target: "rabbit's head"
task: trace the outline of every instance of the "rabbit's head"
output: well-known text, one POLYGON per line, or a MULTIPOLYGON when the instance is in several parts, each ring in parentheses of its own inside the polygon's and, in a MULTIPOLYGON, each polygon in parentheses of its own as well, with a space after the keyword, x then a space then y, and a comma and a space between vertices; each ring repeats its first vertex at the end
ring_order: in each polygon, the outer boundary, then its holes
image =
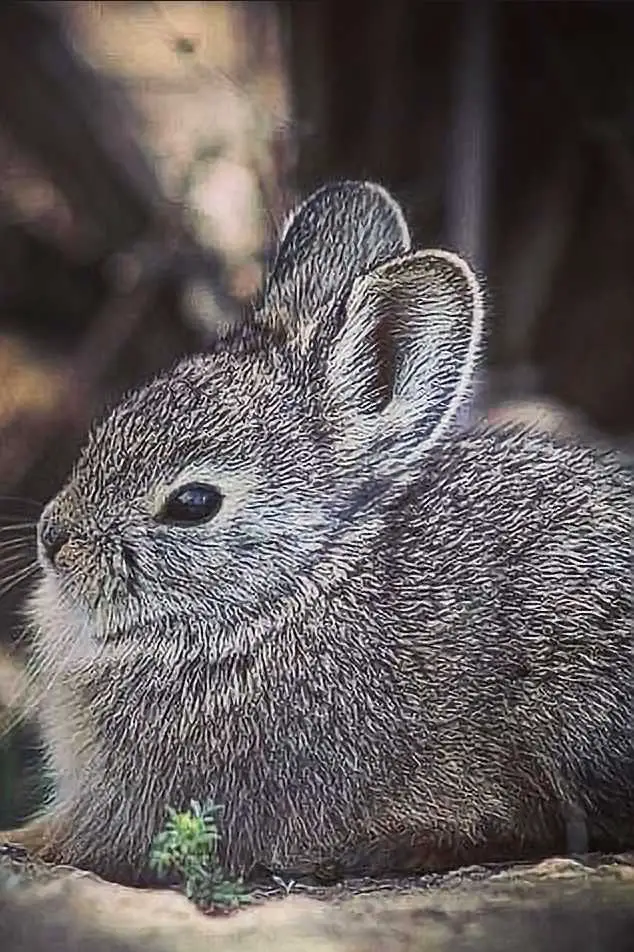
POLYGON ((320 572, 336 571, 382 516, 378 501, 420 468, 425 452, 443 436, 468 390, 480 342, 482 310, 477 282, 466 264, 455 255, 437 251, 413 253, 401 210, 384 190, 372 184, 342 183, 316 191, 289 220, 260 302, 242 327, 221 333, 208 354, 189 359, 124 400, 92 433, 67 485, 43 512, 38 532, 43 578, 34 599, 36 620, 43 631, 67 631, 75 649, 83 653, 129 644, 202 644, 215 656, 246 647, 240 639, 256 637, 258 615, 278 607, 286 597, 309 598, 320 572))

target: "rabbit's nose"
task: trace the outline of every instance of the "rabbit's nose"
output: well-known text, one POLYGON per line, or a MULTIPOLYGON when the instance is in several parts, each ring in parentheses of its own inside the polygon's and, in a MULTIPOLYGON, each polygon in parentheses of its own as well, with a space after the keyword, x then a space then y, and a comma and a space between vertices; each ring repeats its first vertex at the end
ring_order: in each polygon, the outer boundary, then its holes
POLYGON ((70 534, 67 528, 60 522, 54 519, 48 518, 44 518, 40 520, 38 531, 39 540, 43 551, 47 559, 54 565, 57 556, 63 547, 69 540, 70 534))

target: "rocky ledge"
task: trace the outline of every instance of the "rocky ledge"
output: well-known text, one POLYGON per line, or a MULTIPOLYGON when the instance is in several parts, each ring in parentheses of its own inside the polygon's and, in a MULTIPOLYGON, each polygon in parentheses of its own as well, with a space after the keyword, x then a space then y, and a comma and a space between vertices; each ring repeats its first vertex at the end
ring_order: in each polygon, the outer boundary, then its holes
POLYGON ((634 947, 634 853, 619 856, 548 860, 536 865, 519 865, 503 868, 470 867, 447 874, 390 882, 353 881, 341 886, 316 889, 293 886, 254 893, 250 906, 225 917, 203 915, 181 895, 171 890, 137 890, 108 883, 78 870, 45 868, 6 856, 0 860, 0 950, 7 952, 204 952, 429 952, 624 952, 634 947))

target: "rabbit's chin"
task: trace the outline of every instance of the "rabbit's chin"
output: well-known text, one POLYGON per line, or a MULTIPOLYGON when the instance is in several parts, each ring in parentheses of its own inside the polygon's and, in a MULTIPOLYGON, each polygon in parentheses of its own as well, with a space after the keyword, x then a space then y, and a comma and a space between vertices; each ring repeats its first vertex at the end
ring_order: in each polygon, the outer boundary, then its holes
POLYGON ((59 582, 50 572, 44 571, 39 583, 29 596, 26 605, 26 612, 35 633, 34 649, 39 661, 44 663, 48 671, 69 666, 81 661, 88 661, 100 652, 98 634, 88 611, 64 592, 59 582))
POLYGON ((259 625, 218 629, 212 622, 201 618, 200 613, 190 618, 181 610, 172 614, 136 614, 118 618, 113 611, 106 618, 98 610, 91 610, 65 589, 53 573, 45 573, 28 600, 27 611, 35 631, 35 649, 40 665, 50 675, 119 659, 133 661, 148 656, 161 663, 172 664, 195 658, 202 652, 208 662, 217 663, 252 654, 266 639, 266 632, 259 625))

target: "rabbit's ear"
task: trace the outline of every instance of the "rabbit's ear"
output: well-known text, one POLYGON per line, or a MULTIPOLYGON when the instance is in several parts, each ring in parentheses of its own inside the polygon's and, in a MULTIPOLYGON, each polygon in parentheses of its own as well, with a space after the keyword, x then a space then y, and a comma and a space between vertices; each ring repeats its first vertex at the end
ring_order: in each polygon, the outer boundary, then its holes
POLYGON ((354 279, 382 263, 406 253, 410 247, 409 232, 399 205, 382 186, 372 183, 345 181, 324 186, 314 193, 291 215, 284 228, 276 258, 263 294, 264 308, 286 323, 288 331, 306 331, 297 325, 324 323, 326 307, 330 314, 334 313, 333 303, 347 296, 354 279))
POLYGON ((466 263, 455 254, 435 250, 416 253, 388 262, 355 282, 347 302, 344 321, 327 360, 328 390, 348 419, 348 432, 355 442, 376 439, 402 438, 415 441, 418 450, 436 442, 453 419, 472 382, 482 336, 483 320, 482 296, 476 277, 466 263))

